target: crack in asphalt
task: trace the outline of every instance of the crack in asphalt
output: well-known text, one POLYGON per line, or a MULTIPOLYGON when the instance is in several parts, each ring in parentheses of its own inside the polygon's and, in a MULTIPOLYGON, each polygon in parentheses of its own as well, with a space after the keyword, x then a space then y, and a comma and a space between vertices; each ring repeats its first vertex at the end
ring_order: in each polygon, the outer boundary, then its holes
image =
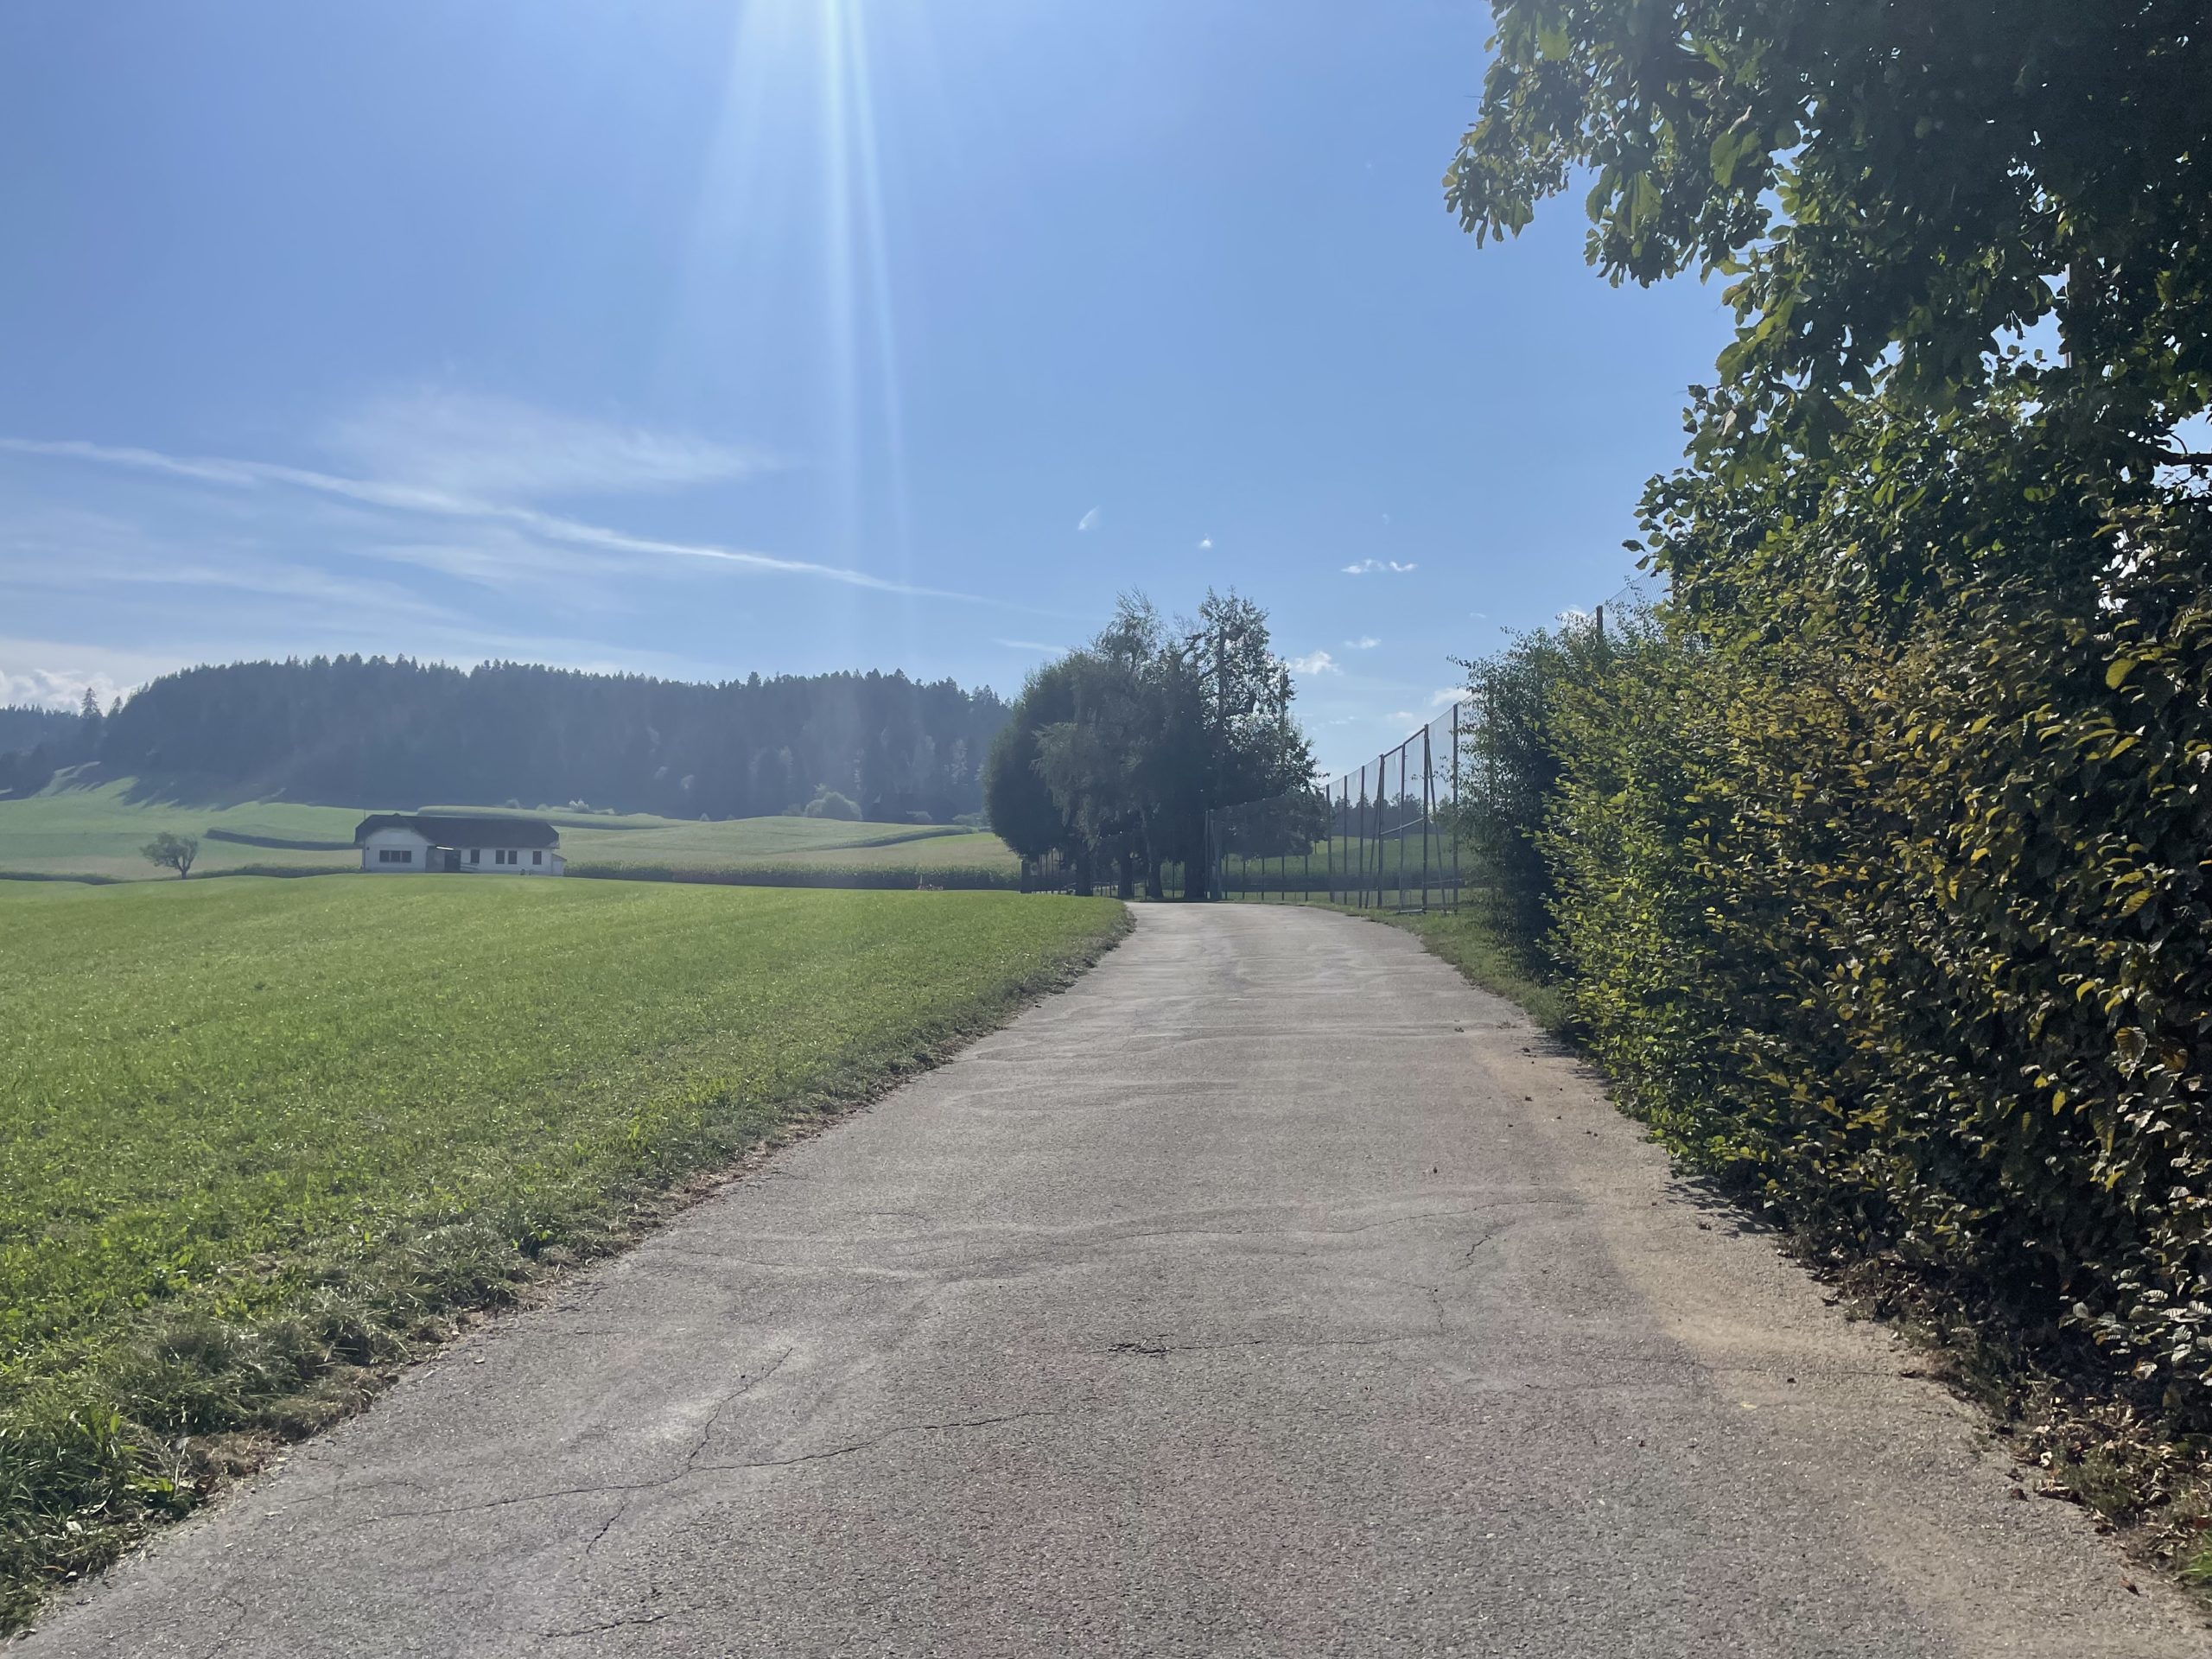
POLYGON ((229 1646, 251 1611, 245 1600, 226 1592, 218 1591, 215 1594, 233 1610, 232 1617, 213 1638, 209 1646, 203 1650, 200 1659, 212 1659, 229 1646))
POLYGON ((1332 1348, 1388 1346, 1422 1340, 1432 1335, 1433 1332, 1410 1332, 1395 1334, 1339 1338, 1308 1338, 1264 1337, 1210 1342, 1175 1342, 1149 1338, 1115 1342, 1104 1351, 1107 1354, 1161 1357, 1178 1353, 1214 1352, 1250 1348, 1274 1348, 1300 1351, 1332 1348))
MULTIPOLYGON (((696 1459, 705 1448, 704 1441, 694 1449, 683 1469, 649 1480, 601 1483, 507 1496, 442 1508, 407 1511, 392 1511, 363 1518, 361 1524, 485 1512, 518 1505, 569 1497, 623 1494, 629 1496, 675 1485, 696 1474, 779 1468, 841 1457, 868 1449, 906 1434, 988 1427, 1038 1417, 1065 1415, 1055 1408, 1021 1411, 990 1416, 896 1426, 859 1441, 786 1458, 699 1464, 696 1459)), ((592 1539, 594 1544, 602 1539, 622 1512, 620 1508, 592 1539)))
POLYGON ((615 1629, 646 1625, 659 1622, 669 1616, 660 1611, 637 1616, 626 1616, 575 1629, 540 1631, 538 1640, 560 1640, 575 1639, 606 1632, 615 1629))
POLYGON ((988 1427, 1041 1417, 1054 1417, 1067 1414, 1058 1408, 1039 1408, 984 1417, 899 1426, 859 1441, 795 1457, 701 1465, 701 1472, 776 1468, 832 1459, 873 1448, 897 1437, 911 1433, 988 1427))
MULTIPOLYGON (((690 1450, 685 1455, 683 1467, 670 1475, 646 1481, 601 1483, 533 1493, 511 1495, 466 1504, 424 1510, 394 1511, 363 1517, 363 1524, 482 1512, 519 1504, 571 1497, 600 1496, 618 1492, 632 1494, 669 1485, 691 1473, 700 1454, 705 1451, 722 1415, 729 1407, 772 1377, 797 1350, 786 1349, 764 1371, 742 1380, 740 1385, 716 1401, 690 1450)), ((586 1545, 586 1554, 603 1539, 627 1508, 626 1501, 601 1527, 586 1545)))

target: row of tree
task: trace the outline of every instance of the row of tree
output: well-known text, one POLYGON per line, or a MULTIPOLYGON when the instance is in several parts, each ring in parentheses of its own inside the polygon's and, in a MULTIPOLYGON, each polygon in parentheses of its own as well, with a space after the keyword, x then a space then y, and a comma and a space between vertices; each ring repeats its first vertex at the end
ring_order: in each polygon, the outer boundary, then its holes
POLYGON ((60 769, 96 760, 106 718, 94 694, 87 688, 76 710, 16 706, 0 709, 0 798, 36 792, 60 769))
POLYGON ((68 745, 78 734, 80 713, 98 714, 98 703, 88 690, 82 710, 29 706, 0 707, 0 758, 10 757, 41 747, 59 747, 68 745))
POLYGON ((110 714, 89 706, 26 752, 0 758, 0 789, 18 794, 42 786, 59 767, 98 760, 107 772, 211 797, 251 795, 363 804, 483 802, 569 803, 714 819, 805 810, 887 821, 949 821, 982 810, 982 762, 1008 712, 995 692, 873 672, 750 679, 709 685, 502 663, 466 670, 409 660, 346 656, 194 668, 152 682, 110 714))
POLYGON ((1265 611, 1249 599, 1209 593, 1196 619, 1169 623, 1141 596, 1124 598, 1112 623, 1090 644, 1033 674, 988 755, 983 790, 991 827, 1026 858, 1058 855, 1071 864, 1077 892, 1089 892, 1101 871, 1112 871, 1121 894, 1162 897, 1170 871, 1179 873, 1185 898, 1203 895, 1206 810, 1305 788, 1313 773, 1311 747, 1289 713, 1294 688, 1287 665, 1273 652, 1265 611))

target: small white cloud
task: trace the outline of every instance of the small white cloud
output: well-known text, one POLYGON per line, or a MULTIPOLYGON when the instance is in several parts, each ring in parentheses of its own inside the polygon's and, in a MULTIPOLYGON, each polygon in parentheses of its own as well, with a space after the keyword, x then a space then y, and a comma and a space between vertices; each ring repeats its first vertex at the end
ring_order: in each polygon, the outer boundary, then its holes
POLYGON ((1052 655, 1065 654, 1067 647, 1036 641, 1011 639, 995 639, 994 643, 1005 649, 1052 655))
POLYGON ((1199 550, 1211 550, 1214 544, 1211 537, 1203 537, 1197 544, 1199 550))
POLYGON ((16 673, 0 668, 0 707, 28 706, 60 710, 76 709, 89 688, 104 708, 126 688, 108 676, 69 669, 55 670, 29 668, 16 673))
POLYGON ((1101 519, 1102 509, 1096 505, 1084 513, 1076 528, 1080 531, 1089 531, 1096 528, 1101 519))
POLYGON ((1401 710, 1391 712, 1382 718, 1394 725, 1402 726, 1413 723, 1416 718, 1411 711, 1401 710))
POLYGON ((1356 575, 1374 573, 1405 574, 1413 572, 1417 567, 1415 563, 1379 559, 1370 557, 1360 560, 1342 568, 1343 573, 1356 575))
POLYGON ((1471 694, 1466 687, 1449 687, 1440 689, 1433 693, 1430 701, 1431 708, 1442 708, 1469 700, 1471 694))
POLYGON ((1363 651, 1374 649, 1382 643, 1375 636, 1362 636, 1358 639, 1344 641, 1345 649, 1363 651))
POLYGON ((1390 514, 1387 512, 1382 514, 1382 521, 1385 525, 1389 524, 1392 521, 1390 514))
POLYGON ((1342 671, 1327 650, 1317 650, 1310 654, 1288 659, 1288 666, 1298 675, 1308 677, 1342 671))
POLYGON ((0 704, 20 704, 58 708, 76 708, 86 689, 92 690, 104 706, 149 680, 182 666, 193 659, 193 651, 149 652, 69 642, 0 637, 0 704))

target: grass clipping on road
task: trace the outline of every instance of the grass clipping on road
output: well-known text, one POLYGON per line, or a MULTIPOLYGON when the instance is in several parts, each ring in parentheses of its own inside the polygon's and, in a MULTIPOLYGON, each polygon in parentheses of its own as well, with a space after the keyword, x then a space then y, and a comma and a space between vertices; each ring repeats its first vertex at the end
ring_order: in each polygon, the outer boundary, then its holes
POLYGON ((992 1026, 1095 957, 1128 924, 1112 901, 1004 895, 785 891, 652 884, 347 877, 0 891, 0 1630, 23 1621, 44 1590, 107 1561, 155 1519, 181 1512, 264 1446, 358 1408, 399 1360, 450 1333, 454 1313, 511 1301, 538 1268, 602 1251, 635 1231, 676 1190, 798 1118, 862 1097, 992 1026))

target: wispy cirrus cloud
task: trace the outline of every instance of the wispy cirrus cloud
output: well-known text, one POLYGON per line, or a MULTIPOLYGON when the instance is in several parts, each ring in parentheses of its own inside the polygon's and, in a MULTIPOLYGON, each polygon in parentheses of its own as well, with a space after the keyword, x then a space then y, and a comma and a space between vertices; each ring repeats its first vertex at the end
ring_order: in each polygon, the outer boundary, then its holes
POLYGON ((506 398, 432 388, 377 398, 331 423, 323 446, 358 474, 417 485, 455 497, 514 500, 664 490, 751 478, 786 464, 765 452, 683 434, 565 416, 506 398))
POLYGON ((1318 650, 1306 655, 1287 659, 1287 664, 1294 674, 1308 677, 1343 671, 1330 652, 1325 650, 1318 650))
POLYGON ((1005 649, 1055 656, 1065 654, 1068 650, 1065 646, 1030 640, 1013 639, 995 639, 993 643, 1005 649))
POLYGON ((1077 532, 1089 532, 1097 528, 1102 519, 1102 508, 1094 506, 1083 514, 1077 525, 1077 532))
POLYGON ((855 569, 711 543, 645 537, 528 505, 457 494, 442 486, 398 480, 357 477, 276 463, 221 457, 181 456, 148 449, 71 440, 40 440, 0 435, 0 452, 48 457, 185 479, 238 490, 275 489, 300 491, 375 508, 417 516, 511 525, 547 540, 621 555, 723 565, 761 573, 800 576, 887 593, 989 604, 1003 603, 995 599, 902 582, 855 569))
POLYGON ((1418 569, 1415 563, 1368 557, 1357 561, 1341 568, 1344 574, 1357 575, 1376 573, 1408 574, 1418 569))
POLYGON ((1382 641, 1374 636, 1367 635, 1344 641, 1344 649, 1360 651, 1371 650, 1380 645, 1382 641))

